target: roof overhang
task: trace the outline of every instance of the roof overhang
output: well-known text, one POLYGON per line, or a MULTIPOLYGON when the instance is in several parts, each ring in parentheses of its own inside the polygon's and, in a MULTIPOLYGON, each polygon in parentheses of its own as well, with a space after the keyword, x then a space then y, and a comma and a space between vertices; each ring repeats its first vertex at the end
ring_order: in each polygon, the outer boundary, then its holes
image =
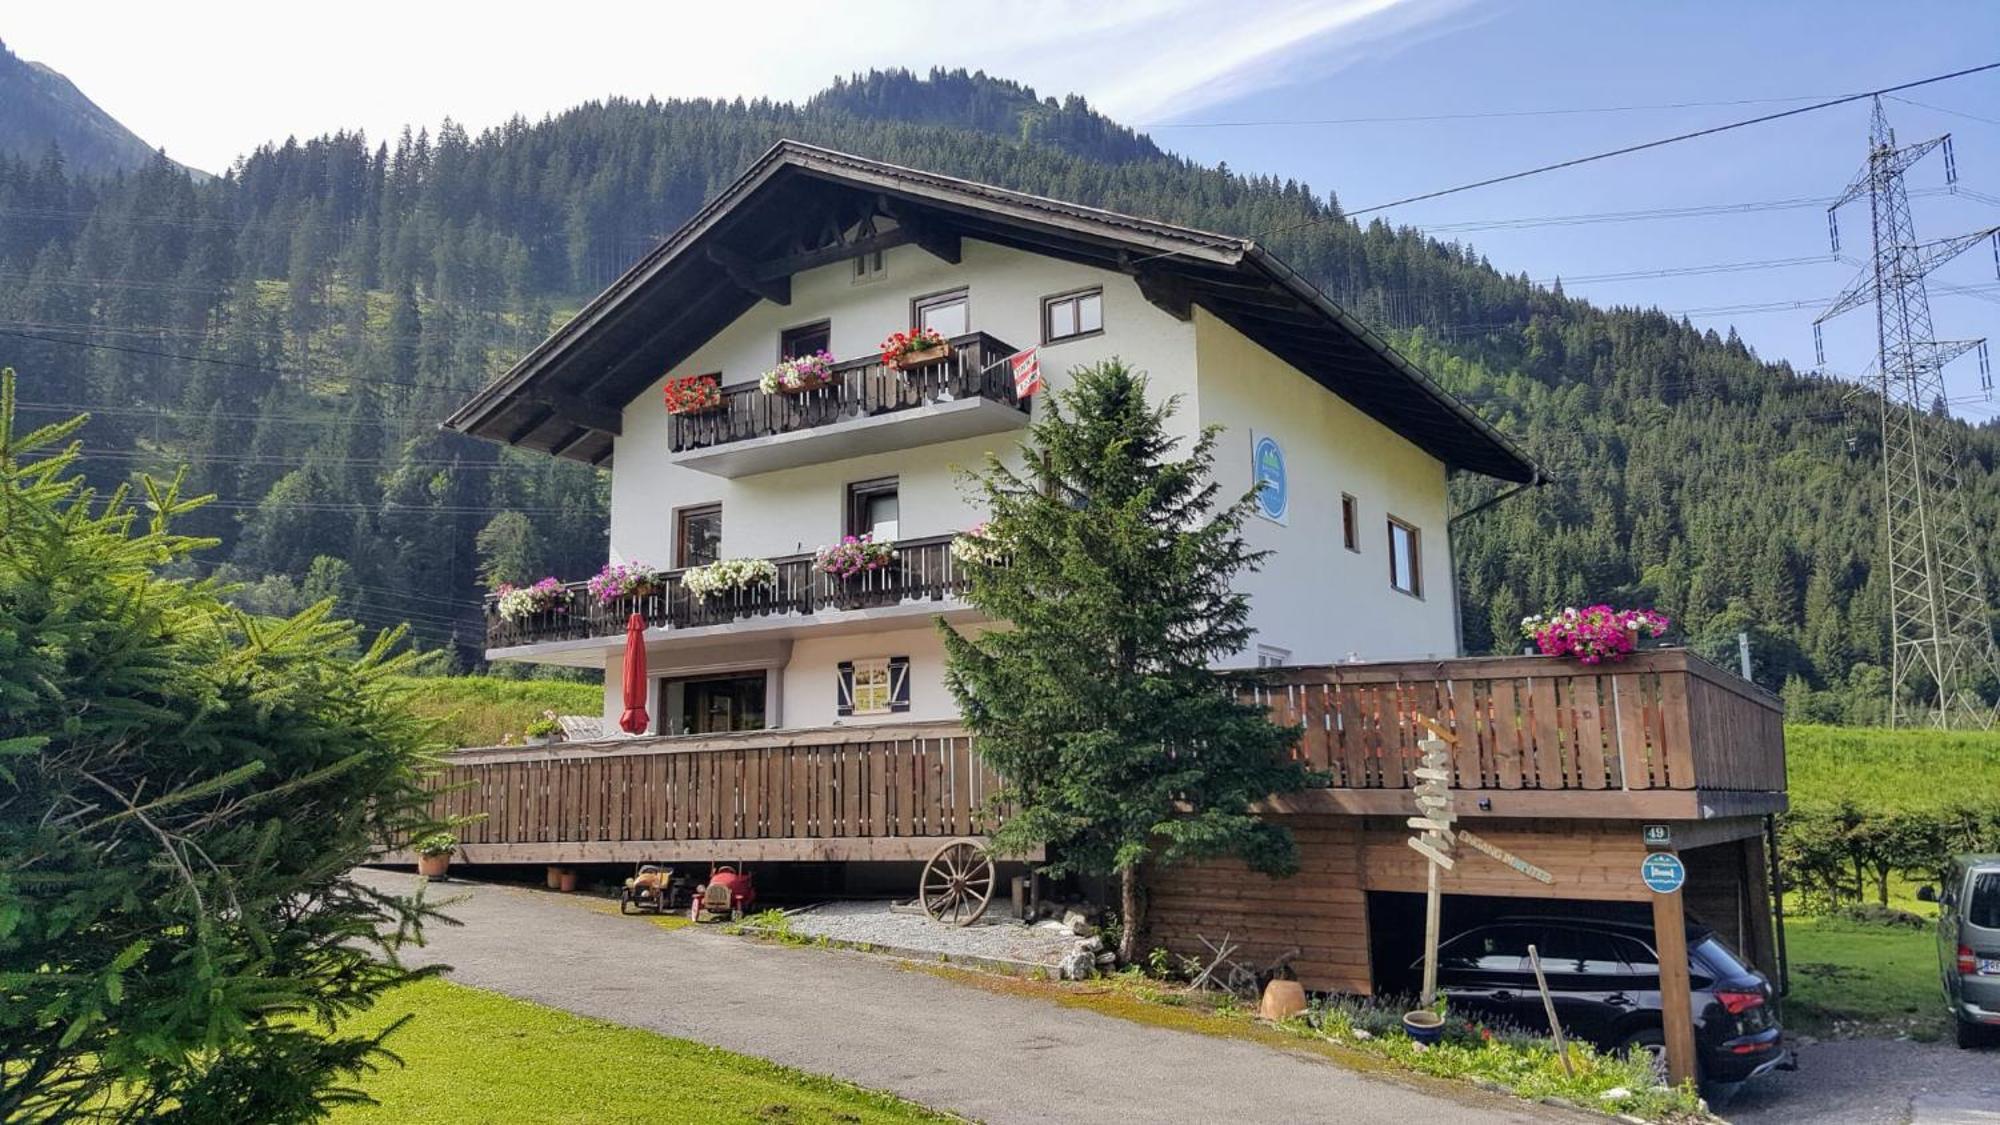
POLYGON ((446 428, 595 465, 608 465, 624 407, 707 340, 764 299, 788 303, 791 274, 888 246, 912 244, 954 262, 963 238, 990 242, 1129 274, 1150 301, 1185 320, 1197 304, 1451 467, 1522 483, 1539 479, 1535 463, 1496 430, 1274 255, 1246 240, 1058 201, 782 140, 688 221, 499 378, 473 395, 443 423, 446 428))

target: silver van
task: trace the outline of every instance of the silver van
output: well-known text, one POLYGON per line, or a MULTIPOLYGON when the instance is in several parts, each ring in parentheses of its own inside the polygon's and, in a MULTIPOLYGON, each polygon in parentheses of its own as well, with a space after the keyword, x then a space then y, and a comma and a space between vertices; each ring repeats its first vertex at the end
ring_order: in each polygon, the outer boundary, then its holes
POLYGON ((1960 1047, 1975 1047, 1989 1036, 2000 1036, 2000 854, 1958 856, 1952 860, 1939 896, 1938 944, 1943 988, 1960 1047))

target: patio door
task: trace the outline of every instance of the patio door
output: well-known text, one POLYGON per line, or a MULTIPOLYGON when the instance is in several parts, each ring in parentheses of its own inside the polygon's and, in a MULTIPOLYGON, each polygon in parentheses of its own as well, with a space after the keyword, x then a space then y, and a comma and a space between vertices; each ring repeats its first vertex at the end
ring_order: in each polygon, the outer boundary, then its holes
POLYGON ((675 734, 712 734, 766 729, 766 693, 767 671, 760 671, 664 679, 660 689, 662 713, 665 717, 664 731, 675 734))

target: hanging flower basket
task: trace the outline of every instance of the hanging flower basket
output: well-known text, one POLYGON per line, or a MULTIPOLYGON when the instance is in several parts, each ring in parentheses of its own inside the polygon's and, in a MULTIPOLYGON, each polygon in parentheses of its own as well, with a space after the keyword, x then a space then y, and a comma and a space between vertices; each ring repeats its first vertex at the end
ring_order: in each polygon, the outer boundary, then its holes
POLYGON ((1664 634, 1671 621, 1666 615, 1646 609, 1614 610, 1606 604, 1581 609, 1570 607, 1552 615, 1534 615, 1523 619, 1522 632, 1544 655, 1575 658, 1580 663, 1593 665, 1606 662, 1618 662, 1637 649, 1642 634, 1655 638, 1664 634))
POLYGON ((647 564, 639 561, 622 563, 609 563, 586 583, 588 590, 600 606, 609 606, 624 598, 649 596, 658 584, 658 572, 647 564))
POLYGON ((561 583, 554 577, 546 577, 531 585, 519 588, 502 582, 495 590, 497 612, 502 619, 511 622, 518 622, 550 610, 561 611, 567 593, 561 583))
POLYGON ((777 568, 770 560, 757 558, 720 559, 714 563, 687 569, 681 575, 681 585, 690 595, 705 601, 714 597, 775 584, 777 577, 777 568))
POLYGON ((722 408, 725 404, 717 375, 693 375, 669 379, 665 384, 663 394, 666 411, 671 415, 691 415, 707 413, 722 408))
POLYGON ((884 365, 897 370, 908 370, 943 361, 951 355, 951 347, 945 337, 934 329, 918 328, 908 332, 896 332, 884 340, 881 346, 881 357, 884 365))
POLYGON ((820 351, 786 360, 760 377, 759 390, 766 395, 777 394, 795 395, 830 385, 838 380, 834 367, 835 359, 829 351, 820 351))

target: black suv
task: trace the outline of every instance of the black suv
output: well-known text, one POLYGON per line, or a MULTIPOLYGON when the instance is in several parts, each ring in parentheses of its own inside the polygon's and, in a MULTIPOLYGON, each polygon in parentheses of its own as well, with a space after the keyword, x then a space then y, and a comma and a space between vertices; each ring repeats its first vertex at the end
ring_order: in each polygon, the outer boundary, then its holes
MULTIPOLYGON (((1526 953, 1530 943, 1535 947, 1559 1018, 1568 1034, 1607 1050, 1643 1049, 1663 1059, 1664 1048, 1658 961, 1648 924, 1560 917, 1507 917, 1460 933, 1439 946, 1438 983, 1452 1008, 1530 1029, 1546 1029, 1547 1018, 1526 953)), ((1724 1096, 1738 1084, 1771 1070, 1792 1065, 1774 1009, 1775 993, 1766 977, 1745 965, 1711 930, 1690 925, 1687 938, 1700 1080, 1724 1096)))

